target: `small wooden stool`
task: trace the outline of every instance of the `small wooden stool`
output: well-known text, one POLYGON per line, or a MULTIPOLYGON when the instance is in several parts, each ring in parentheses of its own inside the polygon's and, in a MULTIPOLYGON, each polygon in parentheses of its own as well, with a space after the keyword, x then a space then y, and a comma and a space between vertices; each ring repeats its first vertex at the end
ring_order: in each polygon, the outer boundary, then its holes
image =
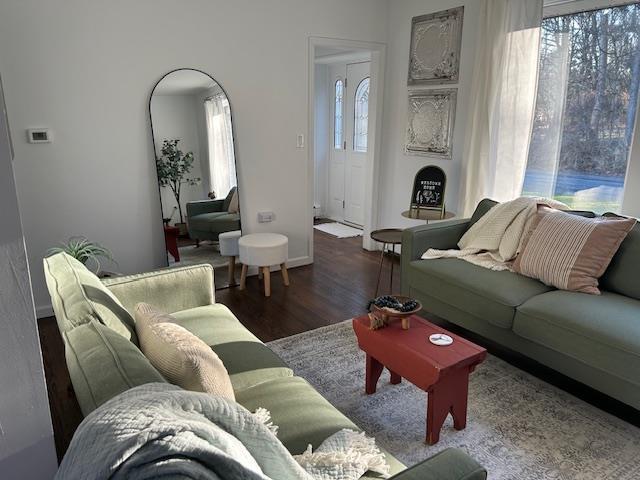
POLYGON ((236 258, 239 254, 239 248, 238 243, 241 236, 241 230, 236 230, 234 231, 224 232, 219 234, 219 242, 220 254, 223 256, 229 257, 228 270, 228 283, 230 287, 236 285, 235 276, 235 272, 236 258))
POLYGON ((286 264, 288 257, 288 239, 285 235, 270 233, 258 233, 243 236, 238 240, 239 256, 242 267, 240 286, 240 290, 246 289, 246 279, 248 266, 257 266, 260 274, 264 277, 264 288, 266 297, 271 296, 270 270, 270 266, 280 264, 284 285, 289 287, 289 279, 286 264))

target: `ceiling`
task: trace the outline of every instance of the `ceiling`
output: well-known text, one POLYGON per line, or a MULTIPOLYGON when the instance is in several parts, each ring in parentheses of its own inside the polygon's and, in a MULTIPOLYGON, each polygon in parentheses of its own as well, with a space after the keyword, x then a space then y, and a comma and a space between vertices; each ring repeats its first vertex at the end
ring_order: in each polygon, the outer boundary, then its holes
POLYGON ((218 85, 211 77, 199 71, 187 69, 183 69, 172 72, 166 75, 156 86, 153 93, 161 95, 188 95, 200 93, 208 90, 218 85))

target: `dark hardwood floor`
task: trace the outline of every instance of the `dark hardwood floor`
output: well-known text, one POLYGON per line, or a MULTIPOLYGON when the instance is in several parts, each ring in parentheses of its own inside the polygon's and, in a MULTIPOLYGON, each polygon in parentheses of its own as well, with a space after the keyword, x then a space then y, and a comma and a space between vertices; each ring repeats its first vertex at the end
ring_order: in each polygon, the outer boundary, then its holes
MULTIPOLYGON (((361 237, 341 239, 314 230, 314 264, 289 270, 291 287, 284 287, 279 272, 272 273, 272 294, 270 298, 265 298, 257 276, 248 278, 246 291, 240 291, 236 288, 225 289, 216 291, 216 301, 227 305, 244 325, 263 341, 269 341, 345 320, 364 313, 368 302, 374 294, 379 266, 380 254, 363 250, 361 237)), ((64 454, 75 430, 83 418, 74 394, 64 359, 64 347, 54 317, 39 319, 39 330, 57 450, 59 458, 64 454)), ((387 293, 389 257, 386 257, 380 293, 387 293)), ((394 258, 394 289, 399 290, 399 277, 398 258, 394 258)), ((216 270, 215 274, 221 283, 226 283, 227 271, 224 267, 216 270)))

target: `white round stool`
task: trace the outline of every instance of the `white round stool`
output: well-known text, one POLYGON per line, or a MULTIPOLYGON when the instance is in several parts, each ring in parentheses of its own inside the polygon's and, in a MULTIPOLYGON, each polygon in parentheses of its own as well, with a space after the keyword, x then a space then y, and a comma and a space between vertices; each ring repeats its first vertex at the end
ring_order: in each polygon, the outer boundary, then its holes
POLYGON ((280 265, 282 273, 284 285, 289 287, 289 280, 286 266, 286 262, 288 258, 288 239, 285 235, 270 233, 257 233, 243 236, 238 240, 239 254, 239 258, 242 265, 242 270, 240 284, 240 290, 244 290, 246 286, 246 279, 248 266, 258 266, 260 275, 264 277, 265 296, 269 297, 271 293, 270 282, 270 266, 275 265, 280 265))
POLYGON ((229 257, 228 270, 228 284, 231 286, 236 284, 235 279, 235 270, 236 258, 239 254, 238 242, 241 236, 241 230, 236 230, 234 231, 224 232, 219 234, 219 244, 220 254, 223 256, 229 257))

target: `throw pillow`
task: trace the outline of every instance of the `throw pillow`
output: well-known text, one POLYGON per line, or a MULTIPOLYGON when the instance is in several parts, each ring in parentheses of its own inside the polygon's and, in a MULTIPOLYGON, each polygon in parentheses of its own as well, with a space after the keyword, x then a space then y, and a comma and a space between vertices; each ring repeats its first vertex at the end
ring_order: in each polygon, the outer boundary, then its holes
POLYGON ((195 335, 176 323, 175 318, 170 315, 160 312, 150 305, 142 303, 137 305, 135 310, 136 328, 142 352, 156 369, 170 382, 187 390, 209 393, 233 400, 235 397, 229 375, 222 361, 210 347, 195 335))
POLYGON ((228 213, 239 213, 239 203, 238 192, 237 188, 234 192, 229 204, 228 211, 228 213))
POLYGON ((551 209, 547 207, 540 207, 524 239, 520 253, 514 262, 513 270, 523 275, 541 280, 545 284, 561 289, 592 294, 600 294, 598 287, 598 280, 604 273, 623 240, 636 223, 636 219, 624 218, 587 218, 551 209))

